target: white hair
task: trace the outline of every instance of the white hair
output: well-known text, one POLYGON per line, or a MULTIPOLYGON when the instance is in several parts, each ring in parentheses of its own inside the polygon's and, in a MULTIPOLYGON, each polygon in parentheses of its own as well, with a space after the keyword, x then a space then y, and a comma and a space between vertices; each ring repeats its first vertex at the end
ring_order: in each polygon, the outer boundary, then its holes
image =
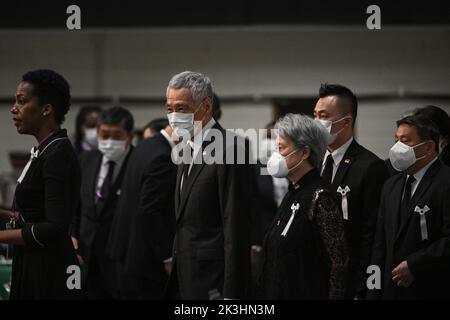
POLYGON ((278 134, 290 140, 296 148, 301 149, 307 146, 310 150, 310 154, 309 161, 311 165, 317 168, 321 168, 323 158, 325 154, 328 143, 330 140, 330 135, 324 127, 319 123, 315 121, 309 116, 302 114, 295 114, 289 113, 277 121, 274 128, 278 130, 278 134))
POLYGON ((169 88, 176 89, 186 88, 191 91, 192 97, 195 102, 199 102, 207 98, 213 99, 213 89, 211 81, 208 77, 200 73, 196 72, 189 71, 185 71, 180 73, 173 76, 169 82, 167 90, 171 89, 169 88))

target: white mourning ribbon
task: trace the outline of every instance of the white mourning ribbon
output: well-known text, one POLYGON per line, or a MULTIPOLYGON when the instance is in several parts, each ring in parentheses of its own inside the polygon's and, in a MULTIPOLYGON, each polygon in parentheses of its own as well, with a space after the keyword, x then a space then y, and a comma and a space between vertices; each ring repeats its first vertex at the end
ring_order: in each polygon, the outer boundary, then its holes
POLYGON ((285 237, 286 236, 289 229, 292 223, 296 213, 299 210, 300 206, 298 202, 295 204, 294 202, 291 206, 291 210, 292 210, 291 216, 281 235, 285 237))
POLYGON ((38 149, 35 152, 35 147, 32 148, 30 152, 30 158, 23 170, 17 181, 19 183, 21 183, 26 175, 33 160, 34 159, 38 158, 39 155, 43 155, 41 154, 54 142, 59 140, 68 139, 67 137, 62 137, 64 138, 58 138, 51 141, 40 153, 38 149))
POLYGON ((343 218, 344 220, 348 220, 348 207, 347 194, 351 191, 349 187, 347 186, 346 185, 343 189, 340 185, 337 190, 337 192, 341 194, 342 199, 341 204, 343 214, 343 218))
POLYGON ((431 209, 426 205, 422 208, 421 208, 418 206, 416 206, 414 211, 420 215, 420 222, 421 236, 422 240, 428 240, 428 234, 426 221, 426 217, 425 214, 431 209))

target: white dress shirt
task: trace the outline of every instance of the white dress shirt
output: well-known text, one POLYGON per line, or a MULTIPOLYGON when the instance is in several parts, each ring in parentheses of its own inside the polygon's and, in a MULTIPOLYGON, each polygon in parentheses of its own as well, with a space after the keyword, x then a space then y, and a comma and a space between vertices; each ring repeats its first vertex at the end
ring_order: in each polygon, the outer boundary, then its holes
MULTIPOLYGON (((108 162, 111 160, 107 160, 103 155, 99 173, 97 179, 97 181, 95 193, 96 197, 95 196, 96 201, 97 201, 101 194, 101 189, 104 181, 108 173, 109 166, 108 162)), ((126 157, 130 150, 130 146, 128 146, 126 151, 120 158, 115 161, 113 161, 115 164, 113 175, 113 182, 116 179, 120 171, 122 165, 126 157)))
MULTIPOLYGON (((190 173, 195 159, 197 158, 199 152, 202 151, 202 145, 210 130, 215 124, 216 122, 213 117, 202 129, 202 139, 198 139, 200 138, 198 136, 200 132, 198 132, 194 133, 194 136, 192 140, 187 141, 187 144, 193 149, 193 153, 192 160, 189 166, 189 168, 187 173, 188 177, 190 173)), ((181 177, 180 188, 180 192, 182 189, 184 177, 184 176, 181 177)))
POLYGON ((323 173, 324 168, 325 168, 327 156, 331 154, 334 162, 333 165, 332 181, 333 181, 338 168, 340 163, 342 160, 350 145, 354 139, 351 137, 350 139, 341 146, 335 150, 331 153, 327 150, 325 154, 325 156, 323 160, 321 173, 323 173))
MULTIPOLYGON (((431 166, 438 158, 436 158, 433 160, 413 175, 415 179, 415 181, 411 183, 411 199, 417 189, 417 188, 424 176, 427 171, 431 166)), ((408 179, 410 175, 407 175, 407 179, 408 179)), ((404 190, 403 192, 403 194, 402 199, 404 195, 404 190)))

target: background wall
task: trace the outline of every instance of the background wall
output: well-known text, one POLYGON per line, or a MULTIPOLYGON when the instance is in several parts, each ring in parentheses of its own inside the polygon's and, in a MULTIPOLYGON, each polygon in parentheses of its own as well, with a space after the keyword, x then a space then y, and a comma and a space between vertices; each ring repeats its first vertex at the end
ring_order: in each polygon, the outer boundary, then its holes
POLYGON ((97 97, 109 98, 117 102, 135 100, 124 104, 135 116, 137 126, 142 126, 152 118, 165 116, 164 95, 168 81, 173 74, 188 69, 202 72, 210 76, 217 92, 223 99, 223 126, 230 128, 261 128, 272 119, 271 97, 315 97, 321 82, 338 82, 350 87, 361 100, 357 128, 358 140, 382 157, 386 157, 393 140, 395 122, 406 110, 431 104, 450 108, 450 27, 391 27, 376 31, 355 27, 287 27, 265 27, 231 27, 148 29, 93 29, 74 32, 51 30, 0 30, 0 171, 8 170, 7 155, 8 150, 29 150, 35 143, 32 138, 17 135, 9 113, 10 103, 21 75, 29 70, 39 68, 52 68, 63 74, 71 82, 74 104, 64 125, 72 132, 75 118, 81 99, 87 100, 97 97))

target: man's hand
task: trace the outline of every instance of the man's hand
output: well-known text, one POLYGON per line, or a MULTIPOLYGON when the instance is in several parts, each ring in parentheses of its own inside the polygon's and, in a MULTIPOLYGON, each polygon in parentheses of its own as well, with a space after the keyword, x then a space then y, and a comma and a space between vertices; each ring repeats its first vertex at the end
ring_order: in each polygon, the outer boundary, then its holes
POLYGON ((393 278, 392 276, 392 280, 399 286, 404 287, 406 288, 410 286, 414 280, 414 275, 410 272, 407 261, 402 261, 392 272, 393 278))
POLYGON ((165 272, 169 275, 171 274, 172 270, 172 260, 166 262, 164 262, 164 266, 165 272))
MULTIPOLYGON (((78 250, 78 241, 75 237, 71 237, 72 242, 75 250, 78 250)), ((84 264, 84 260, 77 252, 77 258, 80 265, 83 265, 84 264)))

